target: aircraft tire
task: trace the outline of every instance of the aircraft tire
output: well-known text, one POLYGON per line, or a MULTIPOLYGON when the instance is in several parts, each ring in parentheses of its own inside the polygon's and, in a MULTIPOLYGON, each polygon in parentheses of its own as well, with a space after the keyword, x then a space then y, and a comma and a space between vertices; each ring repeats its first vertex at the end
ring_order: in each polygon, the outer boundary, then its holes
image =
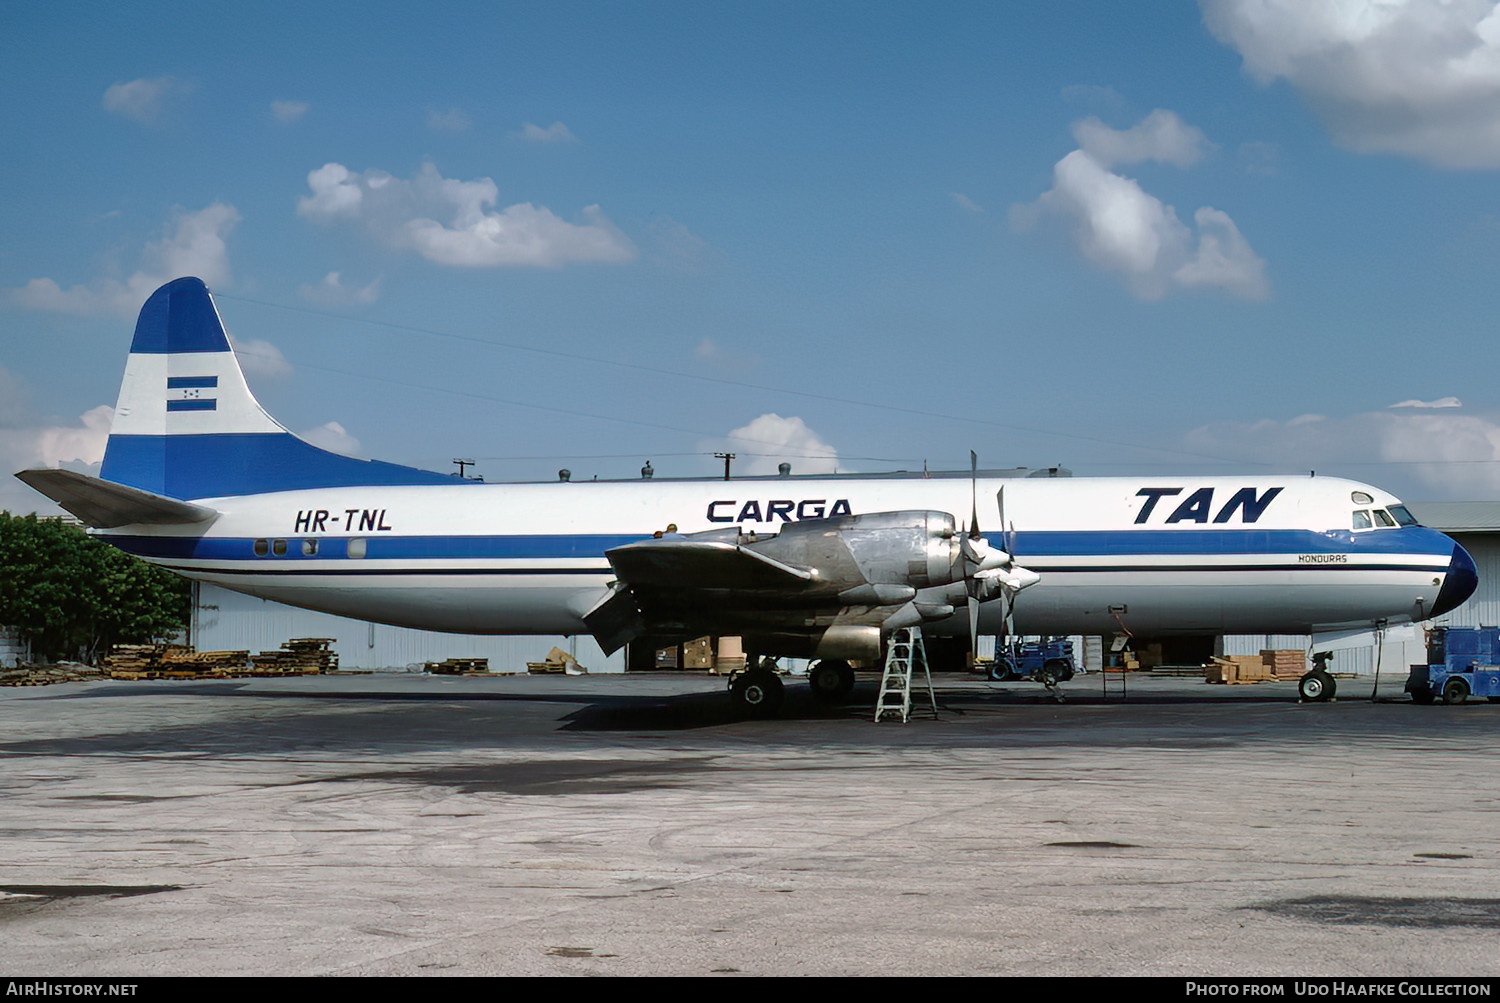
POLYGON ((809 684, 813 696, 821 702, 830 703, 844 699, 852 691, 855 681, 854 672, 847 662, 839 659, 824 659, 814 664, 809 672, 809 684))
POLYGON ((776 715, 784 699, 784 687, 780 679, 775 673, 760 668, 742 673, 731 683, 731 696, 737 710, 745 716, 755 718, 767 718, 776 715))
POLYGON ((1469 695, 1469 688, 1465 680, 1455 677, 1450 677, 1444 684, 1442 691, 1442 698, 1445 704, 1453 705, 1463 703, 1469 695))
POLYGON ((1303 675, 1299 681, 1298 687, 1299 697, 1305 702, 1324 702, 1333 699, 1336 689, 1336 684, 1331 676, 1320 670, 1314 670, 1303 675))

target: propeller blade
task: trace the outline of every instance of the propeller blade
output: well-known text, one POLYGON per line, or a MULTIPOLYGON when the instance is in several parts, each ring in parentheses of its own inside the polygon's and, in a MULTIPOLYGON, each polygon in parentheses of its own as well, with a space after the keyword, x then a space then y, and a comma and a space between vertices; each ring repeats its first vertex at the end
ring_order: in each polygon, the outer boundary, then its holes
POLYGON ((967 600, 971 646, 971 654, 977 657, 978 650, 979 618, 979 610, 980 602, 977 596, 971 591, 967 600))
POLYGON ((971 449, 971 506, 970 539, 979 539, 981 535, 977 507, 977 453, 971 449))
POLYGON ((1001 533, 1004 540, 1005 550, 1013 558, 1015 557, 1014 538, 1014 529, 1012 524, 1007 523, 1005 515, 1004 486, 999 489, 997 496, 1001 533))

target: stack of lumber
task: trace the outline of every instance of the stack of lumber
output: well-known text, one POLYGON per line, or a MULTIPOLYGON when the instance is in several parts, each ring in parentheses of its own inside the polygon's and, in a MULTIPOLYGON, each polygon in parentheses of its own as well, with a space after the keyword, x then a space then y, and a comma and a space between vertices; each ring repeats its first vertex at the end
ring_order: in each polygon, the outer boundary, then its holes
POLYGON ((68 662, 46 666, 26 664, 19 665, 13 669, 0 669, 0 686, 33 686, 98 678, 102 671, 80 663, 68 662))
POLYGON ((250 658, 251 675, 320 674, 335 672, 338 668, 338 655, 330 649, 333 639, 303 638, 285 641, 279 650, 261 652, 250 658))
POLYGON ((554 646, 548 653, 543 662, 527 662, 528 671, 533 674, 563 673, 570 674, 585 674, 587 670, 580 666, 572 655, 554 646))
POLYGON ((1306 652, 1300 649, 1267 649, 1260 652, 1261 657, 1274 679, 1282 680, 1299 678, 1308 671, 1307 656, 1306 652))
POLYGON ((190 650, 183 646, 168 644, 120 644, 113 647, 103 663, 104 670, 113 678, 133 679, 158 677, 162 670, 164 658, 171 652, 183 652, 190 650))
POLYGON ((439 662, 424 662, 424 672, 436 674, 446 674, 453 675, 473 673, 488 673, 488 658, 449 658, 439 662))
POLYGON ((222 651, 194 652, 190 647, 172 644, 149 644, 145 645, 116 645, 104 660, 103 670, 113 679, 209 678, 236 674, 244 669, 249 655, 248 651, 222 651))
POLYGON ((161 675, 167 678, 202 678, 234 675, 243 671, 249 658, 249 652, 244 650, 195 652, 190 649, 181 649, 162 656, 161 675))

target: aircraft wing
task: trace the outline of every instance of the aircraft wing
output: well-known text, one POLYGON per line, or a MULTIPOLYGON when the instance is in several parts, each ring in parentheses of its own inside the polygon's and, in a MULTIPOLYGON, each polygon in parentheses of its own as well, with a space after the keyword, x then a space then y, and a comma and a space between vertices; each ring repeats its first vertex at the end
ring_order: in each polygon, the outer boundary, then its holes
POLYGON ((732 543, 716 541, 685 540, 653 540, 622 546, 606 552, 606 556, 620 579, 634 587, 685 589, 741 589, 793 587, 813 579, 813 572, 732 543))
POLYGON ((618 578, 607 597, 584 615, 585 622, 606 652, 611 652, 644 633, 668 634, 687 629, 687 622, 709 615, 731 595, 763 594, 788 595, 805 590, 816 577, 812 570, 784 562, 734 543, 721 540, 662 539, 629 544, 605 552, 618 578))
POLYGON ((144 490, 114 483, 72 471, 60 469, 32 469, 19 472, 15 476, 51 499, 90 527, 107 529, 128 525, 160 525, 206 523, 220 515, 215 509, 158 495, 144 490))

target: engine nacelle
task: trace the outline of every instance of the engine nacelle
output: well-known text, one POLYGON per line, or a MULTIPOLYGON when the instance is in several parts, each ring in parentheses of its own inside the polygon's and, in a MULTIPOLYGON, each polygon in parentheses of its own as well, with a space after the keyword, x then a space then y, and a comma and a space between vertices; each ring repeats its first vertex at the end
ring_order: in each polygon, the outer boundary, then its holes
POLYGON ((915 510, 864 514, 795 522, 784 525, 776 536, 745 543, 751 549, 789 564, 816 569, 818 579, 844 591, 867 585, 878 588, 869 592, 888 591, 886 602, 903 601, 910 596, 893 590, 879 590, 883 585, 920 589, 964 580, 961 540, 953 515, 944 512, 915 510))

